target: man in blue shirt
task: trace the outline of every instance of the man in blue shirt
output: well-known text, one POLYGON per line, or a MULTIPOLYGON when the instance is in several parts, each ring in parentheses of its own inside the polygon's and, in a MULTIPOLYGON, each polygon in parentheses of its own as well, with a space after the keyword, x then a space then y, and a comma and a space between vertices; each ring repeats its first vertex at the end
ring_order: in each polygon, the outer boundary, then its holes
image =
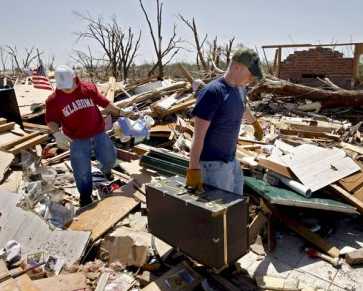
POLYGON ((257 123, 257 120, 250 114, 246 114, 245 109, 245 97, 246 93, 244 87, 255 78, 260 79, 263 77, 258 56, 252 49, 242 48, 236 51, 233 55, 227 71, 224 76, 211 82, 202 89, 199 93, 196 105, 192 113, 194 117, 194 132, 190 155, 190 159, 186 183, 187 187, 202 191, 203 182, 216 187, 222 189, 243 195, 243 175, 239 163, 235 158, 237 144, 241 122, 243 117, 250 123, 257 123))

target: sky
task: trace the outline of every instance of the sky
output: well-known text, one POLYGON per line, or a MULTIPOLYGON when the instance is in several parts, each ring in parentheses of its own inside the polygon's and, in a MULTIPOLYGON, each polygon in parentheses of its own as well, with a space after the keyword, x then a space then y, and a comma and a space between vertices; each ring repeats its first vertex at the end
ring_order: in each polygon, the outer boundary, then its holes
MULTIPOLYGON (((342 1, 338 0, 249 0, 225 0, 221 1, 203 0, 164 0, 163 27, 165 41, 171 36, 173 24, 177 23, 177 34, 187 42, 183 45, 191 51, 192 33, 178 18, 178 13, 190 19, 194 16, 201 34, 207 33, 211 41, 216 35, 222 44, 235 35, 237 42, 249 47, 258 49, 265 44, 302 43, 319 43, 356 42, 363 41, 363 0, 342 1)), ((74 14, 75 10, 83 14, 88 13, 94 16, 102 16, 106 21, 114 16, 123 27, 132 27, 135 31, 142 30, 142 38, 141 47, 136 60, 137 63, 150 62, 154 59, 153 48, 146 21, 140 8, 138 0, 64 0, 60 1, 22 0, 15 0, 9 1, 1 0, 0 37, 0 46, 11 45, 16 45, 19 51, 23 52, 24 48, 34 46, 45 52, 46 57, 54 55, 56 64, 72 64, 71 57, 74 49, 85 49, 89 44, 96 55, 102 52, 94 42, 82 40, 77 42, 76 32, 82 31, 86 25, 74 14)), ((185 51, 177 56, 176 61, 193 61, 195 53, 185 51)), ((143 0, 145 6, 151 15, 155 15, 155 0, 143 0)), ((268 52, 268 57, 272 57, 272 52, 268 52)), ((350 48, 345 48, 347 54, 350 48)))

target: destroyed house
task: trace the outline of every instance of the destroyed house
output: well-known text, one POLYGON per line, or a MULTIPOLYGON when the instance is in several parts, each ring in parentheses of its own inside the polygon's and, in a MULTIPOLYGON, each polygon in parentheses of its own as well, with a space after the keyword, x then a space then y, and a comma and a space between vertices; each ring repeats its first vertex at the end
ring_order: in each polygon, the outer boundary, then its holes
POLYGON ((262 46, 263 50, 268 49, 275 49, 275 55, 273 64, 269 68, 270 73, 282 79, 296 83, 311 86, 319 87, 323 84, 319 79, 327 78, 338 86, 346 89, 350 89, 358 85, 361 81, 359 69, 360 58, 363 53, 363 43, 345 43, 343 44, 333 44, 315 45, 311 44, 287 45, 272 45, 262 46), (349 57, 336 49, 342 46, 352 46, 353 56, 349 57), (282 57, 282 50, 287 48, 292 49, 298 49, 293 53, 289 54, 286 58, 282 57))
POLYGON ((328 77, 332 82, 343 88, 351 88, 353 80, 353 58, 347 58, 341 53, 330 48, 316 47, 308 50, 298 51, 290 55, 280 64, 279 77, 297 83, 314 86, 321 86, 321 82, 316 78, 324 78, 328 77))

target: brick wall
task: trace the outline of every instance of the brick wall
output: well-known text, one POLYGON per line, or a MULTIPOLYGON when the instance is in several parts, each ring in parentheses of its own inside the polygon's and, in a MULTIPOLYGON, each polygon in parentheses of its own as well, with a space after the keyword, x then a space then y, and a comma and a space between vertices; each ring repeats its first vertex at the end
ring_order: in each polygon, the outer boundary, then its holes
POLYGON ((321 82, 315 79, 317 76, 322 77, 327 77, 336 84, 344 88, 351 88, 353 73, 353 58, 344 58, 342 53, 333 50, 329 48, 318 47, 303 51, 297 51, 294 53, 289 55, 280 65, 279 77, 294 82, 314 86, 321 86, 321 82))

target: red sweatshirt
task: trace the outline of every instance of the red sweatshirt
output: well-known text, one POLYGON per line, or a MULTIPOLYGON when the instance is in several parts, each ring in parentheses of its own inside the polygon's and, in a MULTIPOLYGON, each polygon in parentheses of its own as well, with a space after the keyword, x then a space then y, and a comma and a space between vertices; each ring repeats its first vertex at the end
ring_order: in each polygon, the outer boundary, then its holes
POLYGON ((104 108, 111 102, 99 93, 95 84, 86 82, 81 82, 78 78, 76 79, 77 87, 73 92, 68 94, 60 90, 56 90, 53 94, 48 97, 46 101, 46 123, 53 122, 60 124, 65 135, 66 135, 72 139, 82 139, 89 138, 105 130, 105 124, 100 111, 97 106, 98 105, 104 108))

